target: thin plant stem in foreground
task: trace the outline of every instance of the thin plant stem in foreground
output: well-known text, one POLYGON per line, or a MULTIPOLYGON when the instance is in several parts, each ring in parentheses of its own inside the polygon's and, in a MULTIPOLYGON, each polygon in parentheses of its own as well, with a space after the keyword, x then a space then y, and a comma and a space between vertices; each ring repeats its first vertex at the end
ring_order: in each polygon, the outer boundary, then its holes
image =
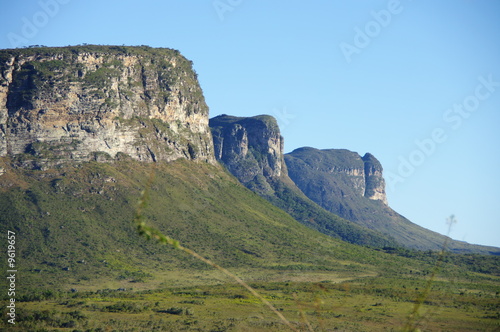
MULTIPOLYGON (((143 190, 134 219, 138 233, 142 236, 144 236, 148 239, 153 239, 158 241, 159 243, 173 246, 175 248, 185 252, 211 266, 217 269, 234 280, 246 289, 263 303, 281 319, 281 321, 294 331, 298 331, 274 306, 240 278, 224 268, 216 264, 210 260, 200 255, 194 251, 181 245, 179 241, 171 238, 163 234, 163 233, 156 229, 146 225, 142 212, 146 208, 148 199, 148 190, 143 190)), ((150 182, 152 182, 152 178, 150 178, 150 182)))

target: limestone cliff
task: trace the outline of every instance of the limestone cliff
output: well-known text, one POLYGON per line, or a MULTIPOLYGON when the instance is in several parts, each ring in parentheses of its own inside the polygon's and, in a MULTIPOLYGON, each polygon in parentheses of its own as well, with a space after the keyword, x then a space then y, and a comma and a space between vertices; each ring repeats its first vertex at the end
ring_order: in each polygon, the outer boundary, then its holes
POLYGON ((39 48, 16 50, 0 50, 0 157, 9 156, 17 160, 19 166, 45 169, 69 161, 105 160, 127 156, 142 161, 174 160, 179 158, 215 162, 211 135, 208 125, 208 109, 191 63, 175 50, 144 47, 81 46, 58 48, 39 48))
POLYGON ((246 186, 260 193, 272 191, 269 182, 280 177, 284 168, 283 149, 283 141, 276 121, 273 117, 265 115, 245 118, 222 115, 209 120, 212 132, 216 159, 221 161, 228 169, 234 175, 246 186))
POLYGON ((306 194, 311 193, 311 199, 321 205, 326 204, 332 210, 344 217, 353 219, 353 211, 345 209, 349 205, 341 202, 352 202, 355 206, 359 198, 366 198, 380 201, 387 205, 387 200, 385 192, 385 182, 382 175, 382 167, 379 161, 372 155, 367 152, 362 158, 358 153, 343 149, 334 149, 322 150, 307 147, 296 150, 285 156, 286 164, 290 165, 289 174, 292 179, 306 194), (312 171, 322 175, 321 181, 311 181, 310 175, 312 171), (329 206, 338 204, 339 206, 329 206))
POLYGON ((373 200, 378 200, 382 201, 386 205, 388 205, 387 199, 385 191, 385 181, 383 177, 383 169, 381 164, 371 153, 366 153, 362 158, 364 166, 365 190, 363 196, 373 200))
MULTIPOLYGON (((240 182, 278 207, 287 212, 298 221, 325 234, 357 244, 379 247, 396 245, 393 240, 377 232, 354 224, 322 208, 307 197, 293 182, 290 178, 285 163, 283 148, 283 140, 276 119, 266 115, 244 118, 224 115, 210 119, 209 123, 213 134, 215 156, 240 182)), ((358 176, 360 181, 353 181, 348 184, 354 186, 362 195, 365 187, 365 179, 361 176, 364 171, 363 160, 360 166, 347 165, 345 169, 336 170, 350 172, 354 180, 358 176)))

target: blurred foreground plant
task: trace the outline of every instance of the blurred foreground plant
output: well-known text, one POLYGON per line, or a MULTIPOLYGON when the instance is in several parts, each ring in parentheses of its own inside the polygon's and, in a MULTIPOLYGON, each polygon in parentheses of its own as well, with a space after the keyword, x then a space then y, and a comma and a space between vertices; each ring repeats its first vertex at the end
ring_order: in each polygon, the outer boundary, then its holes
MULTIPOLYGON (((162 244, 174 246, 174 248, 185 252, 211 266, 219 270, 234 280, 249 291, 253 295, 269 307, 269 309, 275 313, 281 320, 285 324, 294 331, 298 331, 273 305, 259 294, 250 286, 240 278, 224 268, 216 264, 210 260, 200 255, 194 251, 181 245, 179 241, 171 238, 153 227, 146 225, 143 214, 143 210, 147 207, 148 195, 148 189, 147 189, 142 192, 134 218, 134 219, 139 235, 146 237, 149 240, 153 239, 162 244)), ((152 173, 147 187, 149 188, 154 176, 152 173)))

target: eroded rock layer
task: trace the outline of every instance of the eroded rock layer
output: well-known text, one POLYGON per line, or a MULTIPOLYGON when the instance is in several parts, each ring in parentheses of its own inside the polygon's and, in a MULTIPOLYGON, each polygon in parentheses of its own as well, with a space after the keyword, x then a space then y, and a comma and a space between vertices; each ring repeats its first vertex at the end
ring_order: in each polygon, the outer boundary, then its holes
POLYGON ((208 125, 208 109, 191 62, 174 50, 143 47, 82 46, 61 48, 43 48, 0 51, 0 156, 16 157, 20 165, 41 168, 52 167, 68 161, 104 160, 128 156, 141 161, 173 160, 183 158, 215 163, 211 135, 208 125))

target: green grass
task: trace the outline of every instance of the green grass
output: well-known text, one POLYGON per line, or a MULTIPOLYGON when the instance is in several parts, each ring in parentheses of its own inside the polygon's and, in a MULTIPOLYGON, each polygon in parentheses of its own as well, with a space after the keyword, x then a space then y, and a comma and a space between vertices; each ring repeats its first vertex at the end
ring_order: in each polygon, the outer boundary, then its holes
POLYGON ((355 259, 362 272, 371 269, 361 247, 345 246, 343 242, 320 235, 295 221, 288 215, 245 188, 219 167, 185 162, 151 165, 129 161, 110 164, 91 162, 75 168, 70 167, 56 171, 35 171, 21 172, 7 167, 8 171, 1 179, 3 189, 0 193, 0 231, 14 230, 19 233, 19 259, 29 286, 67 287, 71 284, 105 278, 118 277, 124 273, 143 272, 154 274, 164 270, 196 268, 207 269, 204 264, 193 259, 187 259, 175 250, 162 248, 139 237, 132 222, 138 201, 151 173, 155 174, 150 190, 150 199, 144 213, 149 223, 192 249, 224 266, 269 268, 275 270, 277 266, 293 266, 301 270, 316 270, 335 269, 339 271, 351 271, 353 267, 343 265, 342 261, 355 259))
MULTIPOLYGON (((14 330, 24 331, 29 328, 65 331, 183 331, 290 331, 262 303, 245 292, 238 284, 226 283, 219 285, 200 285, 192 287, 165 287, 154 291, 104 290, 92 292, 63 293, 45 300, 19 303, 19 322, 14 330)), ((281 313, 290 320, 295 328, 301 331, 307 331, 309 326, 315 331, 345 330, 350 331, 373 331, 402 330, 413 305, 412 301, 418 293, 415 288, 421 285, 422 280, 408 279, 398 279, 396 287, 391 279, 369 277, 342 283, 322 282, 257 282, 250 284, 276 306, 281 313)), ((458 286, 449 291, 436 290, 423 306, 423 313, 416 326, 422 330, 482 331, 494 330, 500 327, 498 320, 498 297, 490 293, 475 293, 460 295, 458 286)))
MULTIPOLYGON (((3 159, 1 166, 7 171, 0 179, 0 231, 4 234, 9 230, 16 231, 19 278, 16 295, 19 317, 18 330, 94 331, 106 327, 119 331, 168 330, 197 329, 203 331, 274 331, 287 330, 282 322, 265 306, 245 289, 212 267, 182 252, 141 238, 133 222, 142 190, 149 188, 147 203, 142 212, 145 221, 188 248, 224 267, 251 285, 300 330, 305 330, 309 324, 317 331, 333 329, 365 331, 382 330, 384 326, 404 326, 420 293, 436 263, 437 257, 427 254, 415 254, 410 251, 374 250, 337 240, 303 226, 287 214, 240 184, 221 167, 185 161, 149 164, 132 161, 109 163, 90 162, 50 171, 11 169, 9 160, 3 159)), ((427 299, 423 303, 418 327, 454 330, 495 327, 498 310, 498 258, 471 255, 463 259, 450 255, 445 258, 427 299)), ((5 290, 5 280, 1 280, 0 288, 5 290)))

